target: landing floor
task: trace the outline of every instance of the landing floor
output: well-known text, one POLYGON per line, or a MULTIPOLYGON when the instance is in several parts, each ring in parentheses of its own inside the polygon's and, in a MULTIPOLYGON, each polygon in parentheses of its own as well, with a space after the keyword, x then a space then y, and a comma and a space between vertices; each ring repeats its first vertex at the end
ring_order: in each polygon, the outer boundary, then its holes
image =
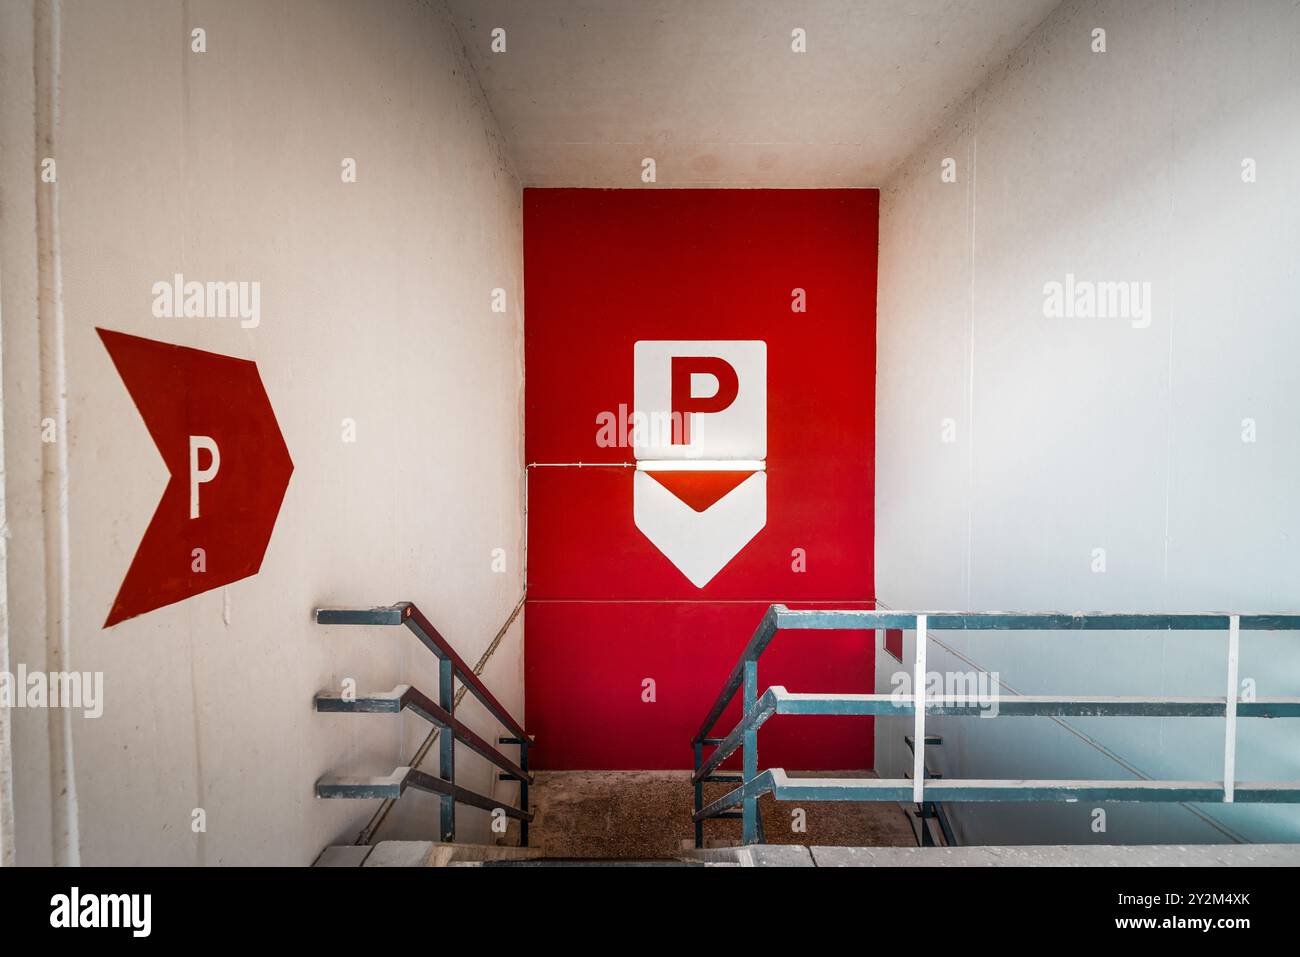
MULTIPOLYGON (((547 857, 611 857, 649 859, 675 856, 693 843, 692 788, 689 772, 647 771, 539 771, 530 793, 530 803, 537 813, 530 831, 530 845, 541 849, 547 857)), ((759 799, 767 844, 781 845, 900 847, 914 846, 916 842, 902 808, 892 803, 775 802, 769 795, 759 799), (794 830, 796 809, 803 809, 806 831, 794 830)), ((709 821, 705 826, 706 846, 729 845, 741 841, 740 820, 709 821)), ((711 784, 705 785, 705 804, 729 792, 735 785, 711 784)), ((870 771, 835 771, 828 776, 870 776, 870 771)), ((517 842, 513 829, 506 842, 517 842)))

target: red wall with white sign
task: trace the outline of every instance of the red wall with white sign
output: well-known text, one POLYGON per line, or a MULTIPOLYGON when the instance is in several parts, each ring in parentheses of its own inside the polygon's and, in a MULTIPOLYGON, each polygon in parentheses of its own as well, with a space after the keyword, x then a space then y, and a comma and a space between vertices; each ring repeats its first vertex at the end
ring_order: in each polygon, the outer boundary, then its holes
MULTIPOLYGON (((524 191, 526 433, 528 472, 528 545, 525 667, 528 728, 537 733, 536 767, 563 769, 685 768, 690 765, 690 740, 767 606, 778 601, 794 607, 859 607, 873 599, 874 389, 878 192, 871 190, 597 190, 529 189, 524 191), (766 511, 761 531, 700 588, 639 530, 633 516, 634 450, 598 443, 602 413, 634 412, 634 345, 639 342, 766 343, 766 382, 741 374, 741 398, 757 387, 766 391, 766 511), (792 311, 795 289, 803 289, 807 311, 792 311), (642 700, 645 679, 654 681, 654 702, 642 700)), ((760 687, 781 683, 793 691, 871 692, 874 687, 870 632, 782 632, 759 665, 760 687)), ((760 765, 810 769, 859 769, 873 766, 869 719, 776 718, 760 733, 760 765)), ((721 725, 738 720, 735 704, 721 725)))

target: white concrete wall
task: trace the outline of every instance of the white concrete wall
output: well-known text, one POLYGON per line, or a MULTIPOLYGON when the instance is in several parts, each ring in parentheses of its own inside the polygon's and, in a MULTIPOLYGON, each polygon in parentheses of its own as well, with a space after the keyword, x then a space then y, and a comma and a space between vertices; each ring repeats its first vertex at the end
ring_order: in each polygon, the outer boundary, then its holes
MULTIPOLYGON (((1300 382, 1294 369, 1300 342, 1300 6, 1290 0, 1076 2, 1066 0, 882 191, 879 330, 876 572, 880 598, 896 608, 1296 611, 1300 606, 1300 382), (1151 282, 1153 307, 1149 326, 1117 319, 1045 319, 1043 285, 1069 273, 1080 279, 1151 282), (943 158, 956 159, 957 183, 941 182, 943 158), (1106 30, 1106 53, 1091 52, 1093 28, 1106 30), (1258 182, 1242 182, 1243 159, 1256 160, 1258 182), (1256 422, 1257 442, 1243 442, 1243 419, 1256 422), (1093 549, 1105 548, 1105 573, 1093 571, 1093 549), (943 441, 943 420, 952 419, 956 441, 943 441)), ((1047 719, 933 721, 946 740, 934 759, 948 776, 1222 779, 1222 721, 1070 719, 1078 734, 1047 719)), ((948 634, 934 636, 1022 693, 1223 695, 1225 635, 948 634)), ((1105 835, 1091 832, 1091 806, 982 806, 962 808, 960 825, 968 840, 998 842, 1300 840, 1300 808, 1112 805, 1105 835)), ((1241 721, 1237 779, 1300 779, 1300 740, 1294 722, 1241 721)), ((1300 687, 1300 649, 1292 635, 1251 633, 1242 638, 1241 676, 1256 680, 1259 695, 1296 694, 1300 687)), ((878 723, 879 769, 895 774, 903 762, 902 726, 878 723)), ((938 644, 930 644, 932 670, 972 669, 938 644)), ((899 666, 881 654, 881 687, 899 666)))
MULTIPOLYGON (((523 589, 521 194, 493 118, 441 3, 214 0, 0 4, 0 103, 5 491, 8 502, 8 664, 105 672, 105 709, 100 719, 26 709, 11 712, 15 858, 25 864, 308 864, 327 843, 352 839, 378 802, 316 801, 312 784, 324 773, 386 773, 408 760, 427 728, 415 718, 314 715, 312 696, 353 676, 363 690, 409 682, 435 692, 435 662, 405 630, 325 629, 310 620, 314 606, 415 600, 472 664, 510 613, 523 589), (95 325, 256 361, 296 467, 260 574, 104 630, 100 627, 164 487, 166 470, 94 329, 95 325), (261 281, 261 326, 242 330, 237 320, 153 319, 151 284, 178 271, 190 278, 261 281), (60 366, 66 369, 66 425, 58 452, 40 442, 41 417, 57 414, 60 366), (57 158, 57 184, 40 184, 35 173, 43 155, 57 158), (358 182, 341 182, 342 158, 357 159, 358 182), (57 25, 57 69, 40 47, 57 25), (190 52, 192 28, 206 29, 207 53, 190 52), (490 311, 492 288, 507 290, 507 313, 490 311), (206 809, 207 833, 191 833, 193 809, 206 809), (341 441, 342 419, 356 420, 356 443, 341 441), (492 549, 505 549, 506 572, 492 572, 492 549), (50 276, 49 294, 37 304, 40 277, 50 276), (66 474, 66 513, 57 493, 66 474)), ((521 624, 516 624, 483 677, 517 717, 523 709, 521 624)), ((410 793, 384 836, 434 835, 436 801, 410 793)), ((468 754, 459 764, 462 783, 513 800, 513 791, 468 754)), ((462 809, 460 838, 486 838, 486 814, 462 809)), ((499 733, 470 697, 463 713, 485 736, 499 733)))

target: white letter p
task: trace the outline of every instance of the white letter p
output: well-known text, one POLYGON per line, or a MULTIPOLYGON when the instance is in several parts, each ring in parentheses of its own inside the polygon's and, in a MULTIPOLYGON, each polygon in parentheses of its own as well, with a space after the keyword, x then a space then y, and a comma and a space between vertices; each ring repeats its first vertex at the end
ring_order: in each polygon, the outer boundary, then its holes
POLYGON ((199 485, 210 481, 217 475, 220 464, 220 457, 217 444, 211 437, 190 435, 190 519, 196 519, 200 516, 199 501, 199 485), (199 469, 199 449, 207 449, 211 457, 210 465, 205 469, 199 469))

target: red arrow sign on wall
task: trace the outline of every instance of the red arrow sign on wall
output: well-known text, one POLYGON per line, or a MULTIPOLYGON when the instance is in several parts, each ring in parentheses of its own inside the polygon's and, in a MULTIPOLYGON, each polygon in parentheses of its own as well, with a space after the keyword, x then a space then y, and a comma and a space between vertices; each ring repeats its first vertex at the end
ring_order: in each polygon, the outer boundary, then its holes
POLYGON ((125 577, 104 627, 258 573, 294 466, 254 362, 102 329, 97 330, 171 475, 125 577))

